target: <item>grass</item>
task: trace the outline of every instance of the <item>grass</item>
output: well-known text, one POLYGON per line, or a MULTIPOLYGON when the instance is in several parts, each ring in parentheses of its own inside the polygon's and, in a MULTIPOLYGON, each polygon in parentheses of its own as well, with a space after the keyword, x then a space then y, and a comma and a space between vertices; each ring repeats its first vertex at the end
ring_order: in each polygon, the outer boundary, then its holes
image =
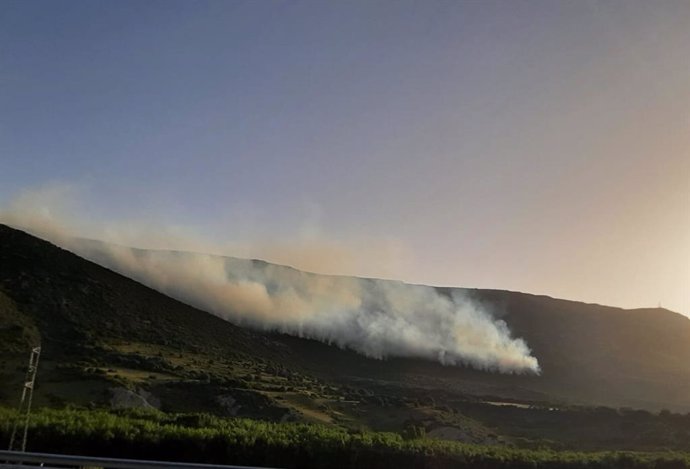
MULTIPOLYGON (((339 468, 361 467, 406 469, 446 467, 467 468, 471 467, 512 468, 657 468, 678 469, 690 467, 690 454, 679 452, 582 452, 541 449, 529 450, 503 446, 484 446, 418 438, 406 439, 396 433, 360 431, 347 431, 329 426, 300 423, 275 423, 244 419, 219 418, 206 414, 170 414, 154 411, 130 411, 112 412, 72 409, 37 409, 31 421, 28 450, 84 454, 88 455, 235 464, 248 464, 287 467, 339 468)), ((0 408, 0 437, 6 438, 18 414, 10 409, 0 408)))

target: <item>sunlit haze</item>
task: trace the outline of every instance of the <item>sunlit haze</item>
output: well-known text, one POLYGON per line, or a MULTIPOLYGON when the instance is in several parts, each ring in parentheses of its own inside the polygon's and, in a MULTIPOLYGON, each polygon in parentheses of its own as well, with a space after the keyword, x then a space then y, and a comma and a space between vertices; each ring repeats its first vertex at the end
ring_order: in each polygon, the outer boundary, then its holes
POLYGON ((260 258, 317 272, 391 278, 421 284, 508 289, 623 307, 663 307, 690 315, 690 1, 446 1, 274 2, 202 1, 32 2, 4 0, 0 12, 0 210, 55 217, 82 236, 103 238, 144 247, 191 249, 260 258))

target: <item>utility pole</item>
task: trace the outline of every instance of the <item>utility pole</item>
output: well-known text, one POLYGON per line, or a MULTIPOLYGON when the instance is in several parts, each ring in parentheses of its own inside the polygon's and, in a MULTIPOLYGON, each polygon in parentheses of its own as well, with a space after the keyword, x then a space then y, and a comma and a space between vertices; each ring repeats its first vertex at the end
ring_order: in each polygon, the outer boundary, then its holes
POLYGON ((21 446, 21 452, 25 452, 26 446, 31 407, 32 403, 34 387, 40 355, 41 346, 32 348, 30 356, 29 363, 25 377, 19 408, 20 418, 16 419, 12 431, 8 449, 12 452, 14 445, 18 427, 21 419, 21 415, 24 414, 24 424, 22 441, 21 446))

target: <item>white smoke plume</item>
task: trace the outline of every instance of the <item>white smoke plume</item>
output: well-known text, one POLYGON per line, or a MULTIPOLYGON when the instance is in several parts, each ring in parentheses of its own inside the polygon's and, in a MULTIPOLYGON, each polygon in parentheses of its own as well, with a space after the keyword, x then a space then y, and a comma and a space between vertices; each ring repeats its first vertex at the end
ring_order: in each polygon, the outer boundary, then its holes
POLYGON ((353 350, 373 358, 402 357, 418 357, 435 360, 447 365, 468 365, 479 369, 510 373, 539 373, 539 365, 524 340, 512 337, 506 323, 493 317, 485 308, 458 292, 447 297, 431 287, 410 285, 401 282, 307 273, 288 267, 259 261, 188 252, 135 249, 114 244, 105 231, 104 242, 86 240, 78 237, 79 223, 54 208, 55 193, 47 196, 44 191, 37 194, 27 193, 0 211, 0 222, 24 229, 91 260, 137 280, 166 294, 237 324, 315 339, 353 350))

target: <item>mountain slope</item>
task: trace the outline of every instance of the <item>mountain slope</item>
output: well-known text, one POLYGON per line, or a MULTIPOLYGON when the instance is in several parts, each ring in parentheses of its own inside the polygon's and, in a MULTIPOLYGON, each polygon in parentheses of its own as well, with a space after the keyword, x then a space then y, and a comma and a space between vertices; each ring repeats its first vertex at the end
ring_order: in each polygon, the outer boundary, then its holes
POLYGON ((45 403, 68 401, 74 393, 68 382, 94 382, 93 393, 80 399, 86 402, 103 400, 114 382, 155 391, 163 403, 179 409, 214 409, 232 390, 230 412, 277 417, 294 411, 311 419, 326 421, 354 418, 356 412, 343 403, 344 409, 327 408, 340 399, 351 400, 355 392, 363 403, 372 389, 396 402, 432 396, 443 399, 465 399, 471 395, 539 401, 568 401, 657 409, 690 410, 690 319, 663 309, 625 310, 519 293, 493 290, 463 290, 500 312, 516 336, 524 337, 542 366, 542 376, 499 375, 417 359, 374 360, 318 342, 277 334, 261 333, 244 329, 170 298, 129 279, 25 233, 0 225, 0 337, 11 337, 0 344, 6 357, 13 357, 4 369, 8 377, 0 393, 8 402, 19 378, 8 371, 25 359, 16 353, 41 334, 47 371, 43 371, 45 403), (195 387, 196 397, 190 400, 179 398, 192 387, 206 382, 210 387, 195 387))

